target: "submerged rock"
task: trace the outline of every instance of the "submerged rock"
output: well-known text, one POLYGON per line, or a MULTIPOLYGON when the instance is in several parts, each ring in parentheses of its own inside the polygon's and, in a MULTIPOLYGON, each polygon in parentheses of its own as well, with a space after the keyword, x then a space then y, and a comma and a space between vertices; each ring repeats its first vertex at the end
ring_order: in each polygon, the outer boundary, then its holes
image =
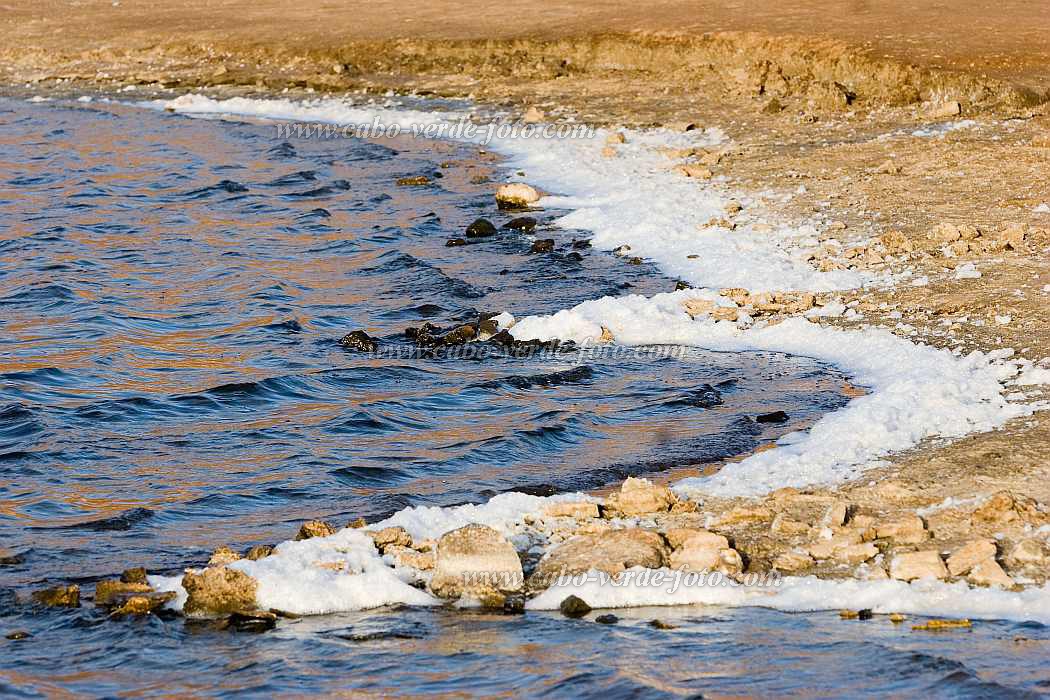
POLYGON ((570 595, 561 602, 559 608, 560 612, 567 617, 574 618, 579 618, 584 616, 592 611, 592 607, 582 599, 575 595, 570 595))
POLYGON ((501 607, 505 599, 502 594, 520 592, 523 584, 523 574, 520 560, 514 547, 501 533, 487 526, 479 524, 470 524, 442 535, 437 543, 434 573, 430 583, 430 589, 438 598, 455 599, 467 595, 478 599, 490 607, 498 600, 501 607))
POLYGON ((464 246, 468 245, 468 241, 464 238, 460 238, 452 238, 447 240, 445 244, 446 247, 457 247, 464 246))
POLYGON ((111 607, 134 595, 149 593, 153 591, 152 587, 146 583, 130 583, 117 580, 102 580, 95 585, 94 602, 96 606, 105 607, 111 607))
POLYGON ((610 613, 606 614, 600 615, 595 618, 595 622, 599 624, 605 624, 609 625, 619 623, 619 618, 615 615, 610 613))
POLYGON ((786 422, 789 420, 789 416, 785 411, 780 410, 759 415, 755 418, 756 422, 761 423, 768 423, 777 424, 786 422))
POLYGON ((251 610, 240 610, 232 613, 227 619, 225 624, 226 628, 239 632, 261 633, 275 628, 277 623, 277 615, 271 611, 251 610))
POLYGON ((75 583, 67 586, 59 586, 33 592, 32 598, 35 602, 48 607, 80 607, 80 588, 75 583))
POLYGON ((378 341, 361 330, 356 330, 349 333, 340 339, 339 344, 349 349, 365 352, 374 352, 378 347, 378 341))
POLYGON ((502 228, 507 229, 520 231, 526 233, 533 231, 537 225, 537 219, 530 217, 516 217, 504 224, 502 228))
POLYGON ((496 235, 497 231, 494 225, 486 219, 482 218, 478 218, 467 227, 465 232, 466 238, 481 238, 490 237, 496 235))
POLYGON ((243 572, 225 567, 209 567, 198 572, 190 571, 183 576, 182 585, 188 595, 183 611, 189 617, 210 617, 226 615, 239 611, 254 609, 257 581, 243 572))
POLYGON ((120 604, 110 613, 115 616, 133 615, 137 616, 154 614, 176 598, 176 594, 173 590, 166 592, 152 592, 144 594, 131 595, 120 599, 120 604))
POLYGON ((396 184, 399 186, 421 186, 430 184, 430 180, 427 176, 421 175, 416 176, 404 177, 396 179, 396 184))
POLYGON ((535 241, 530 248, 530 253, 548 253, 553 252, 555 244, 554 239, 541 239, 535 241))

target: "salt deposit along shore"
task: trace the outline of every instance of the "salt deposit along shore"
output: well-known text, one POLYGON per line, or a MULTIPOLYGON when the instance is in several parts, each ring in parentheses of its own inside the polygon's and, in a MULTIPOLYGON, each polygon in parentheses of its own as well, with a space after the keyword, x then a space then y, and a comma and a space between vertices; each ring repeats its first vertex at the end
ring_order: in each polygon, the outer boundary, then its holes
MULTIPOLYGON (((721 130, 701 129, 601 132, 591 139, 494 141, 518 178, 552 195, 537 202, 573 211, 558 224, 593 231, 592 244, 626 258, 645 257, 688 284, 676 293, 596 299, 545 317, 528 316, 528 309, 508 309, 498 322, 518 341, 572 340, 578 343, 682 344, 727 351, 772 350, 819 358, 845 369, 865 393, 801 433, 717 471, 664 485, 631 478, 608 496, 569 494, 547 498, 509 493, 477 506, 407 509, 380 523, 307 523, 294 540, 243 554, 220 547, 207 567, 178 576, 110 582, 107 602, 135 612, 163 603, 195 616, 234 615, 264 623, 275 614, 320 614, 393 604, 432 605, 444 602, 515 610, 561 608, 571 615, 585 608, 681 604, 761 605, 787 610, 862 608, 876 612, 1050 621, 1050 593, 1046 581, 1050 508, 1019 491, 992 487, 958 500, 886 472, 892 456, 927 441, 992 431, 1046 407, 1032 392, 1046 371, 1008 349, 965 353, 914 342, 896 327, 837 327, 836 320, 864 315, 849 293, 915 285, 914 248, 889 235, 847 246, 825 246, 840 226, 778 224, 760 196, 731 189, 705 167, 732 147, 721 130), (683 572, 714 572, 716 579, 683 578, 683 572)), ((217 100, 190 95, 157 105, 174 111, 344 123, 374 118, 427 124, 450 116, 338 101, 217 100)), ((965 240, 1009 256, 1022 250, 1044 233, 1006 226, 997 232, 937 229, 947 246, 965 240)))

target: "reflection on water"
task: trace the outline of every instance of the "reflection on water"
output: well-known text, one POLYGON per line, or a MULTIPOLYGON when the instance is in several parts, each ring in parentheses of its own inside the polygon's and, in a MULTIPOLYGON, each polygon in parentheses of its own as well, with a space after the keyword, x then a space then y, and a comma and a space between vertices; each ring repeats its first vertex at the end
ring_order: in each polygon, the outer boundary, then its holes
MULTIPOLYGON (((759 649, 770 632, 799 647, 796 669, 816 657, 805 639, 806 618, 743 611, 663 636, 640 623, 608 628, 542 615, 513 618, 392 611, 287 623, 264 637, 231 636, 169 619, 105 624, 93 610, 36 614, 15 603, 10 589, 57 579, 88 583, 137 563, 162 571, 196 563, 219 542, 239 546, 288 538, 301 518, 374 518, 409 505, 473 502, 507 489, 561 490, 599 487, 631 474, 676 469, 740 455, 844 403, 842 376, 811 361, 778 355, 693 352, 577 361, 577 356, 402 359, 354 354, 335 341, 358 327, 390 344, 406 343, 403 330, 427 320, 444 325, 475 320, 479 312, 545 313, 602 295, 666 291, 674 284, 650 269, 587 250, 576 260, 563 244, 584 232, 545 231, 563 245, 551 255, 529 255, 530 240, 514 231, 466 248, 443 245, 479 215, 503 221, 482 178, 495 165, 467 147, 405 140, 276 142, 265 125, 199 120, 108 105, 32 105, 8 99, 0 104, 0 534, 3 546, 22 555, 22 564, 4 567, 0 619, 5 629, 27 628, 34 638, 5 646, 0 693, 24 687, 102 695, 128 690, 179 695, 246 688, 261 694, 357 689, 374 693, 478 692, 631 695, 721 688, 729 693, 757 667, 756 650, 735 659, 708 634, 733 632, 737 648, 759 649), (785 426, 756 425, 747 416, 782 408, 793 417, 785 426), (427 173, 434 185, 394 187, 396 178, 427 173), (713 677, 689 659, 693 653, 712 657, 713 677)), ((766 667, 767 689, 806 687, 776 684, 766 667)))

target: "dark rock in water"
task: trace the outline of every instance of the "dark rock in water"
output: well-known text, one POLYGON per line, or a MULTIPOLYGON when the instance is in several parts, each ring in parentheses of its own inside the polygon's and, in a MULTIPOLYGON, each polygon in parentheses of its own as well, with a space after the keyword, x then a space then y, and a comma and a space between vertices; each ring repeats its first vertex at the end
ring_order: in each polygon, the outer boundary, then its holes
POLYGON ((417 328, 412 327, 405 329, 405 335, 419 347, 431 347, 460 345, 474 340, 477 336, 477 329, 473 325, 465 324, 452 329, 446 333, 442 333, 441 329, 428 322, 417 328))
POLYGON ((246 553, 244 558, 252 561, 256 561, 268 557, 273 551, 274 547, 271 545, 257 545, 250 548, 246 553))
POLYGON ((469 245, 468 244, 467 240, 463 238, 452 238, 447 240, 445 246, 448 247, 457 247, 469 245))
POLYGON ((789 420, 789 416, 786 412, 778 410, 773 412, 759 415, 754 419, 759 423, 771 423, 776 424, 783 423, 789 420))
POLYGON ((582 240, 573 239, 571 243, 571 247, 575 250, 587 249, 592 247, 591 241, 588 239, 580 239, 582 240))
POLYGON ((125 598, 110 614, 116 616, 134 615, 138 616, 156 613, 168 603, 176 599, 176 591, 154 592, 146 594, 133 595, 125 598))
POLYGON ((497 231, 494 225, 489 221, 483 218, 479 218, 469 225, 466 229, 466 238, 479 238, 490 237, 496 235, 497 231))
POLYGON ((105 607, 110 607, 118 605, 131 596, 149 593, 153 590, 147 583, 131 583, 118 580, 102 580, 95 585, 94 602, 96 606, 105 607))
POLYGON ((441 337, 442 344, 447 345, 460 345, 471 341, 478 336, 475 326, 465 324, 458 327, 441 337))
POLYGON ((80 607, 80 590, 78 585, 73 584, 68 586, 60 586, 33 592, 32 599, 39 604, 49 607, 80 607))
POLYGON ((5 639, 14 641, 26 639, 32 636, 29 632, 22 630, 18 630, 9 633, 5 635, 5 639))
POLYGON ((143 567, 128 568, 121 574, 120 581, 124 583, 143 584, 148 584, 148 571, 143 567))
POLYGON ((367 352, 374 352, 378 347, 378 342, 364 331, 356 330, 346 335, 339 341, 340 345, 352 350, 367 352))
POLYGON ((519 217, 512 219, 503 225, 502 228, 520 231, 528 233, 534 230, 537 225, 536 219, 529 217, 519 217))
POLYGON ((596 617, 595 622, 602 624, 614 624, 618 623, 619 619, 616 615, 612 614, 604 614, 596 617))
POLYGON ((503 269, 497 274, 501 275, 505 275, 510 274, 510 270, 508 269, 503 269))
POLYGON ((584 600, 574 595, 570 595, 562 601, 559 607, 561 613, 567 617, 574 618, 579 618, 588 614, 593 609, 584 600))
POLYGON ((873 611, 870 609, 863 609, 858 612, 858 620, 869 620, 873 619, 873 611))
POLYGON ((11 553, 5 550, 0 550, 0 566, 15 566, 20 564, 24 561, 21 555, 11 553))
POLYGON ((641 265, 643 261, 640 257, 632 257, 627 260, 628 264, 633 265, 641 265))
POLYGON ((565 259, 570 261, 579 262, 583 260, 583 256, 579 253, 574 251, 566 255, 565 259))
POLYGON ((403 177, 396 180, 396 184, 399 186, 420 186, 429 184, 430 182, 429 178, 423 175, 417 176, 403 177))
POLYGON ((440 329, 427 321, 418 328, 414 327, 405 328, 405 336, 414 343, 419 346, 429 346, 437 344, 437 337, 440 333, 440 329))
POLYGON ((649 622, 649 626, 655 629, 666 630, 676 629, 676 626, 658 619, 654 619, 649 622))
POLYGON ((549 253, 554 251, 554 239, 540 239, 533 243, 530 249, 530 253, 549 253))
POLYGON ((274 612, 253 610, 251 611, 236 611, 227 618, 227 629, 238 632, 262 633, 274 629, 277 622, 277 616, 274 612))
POLYGON ((525 599, 524 595, 516 594, 511 594, 506 596, 503 606, 503 611, 508 614, 524 614, 525 610, 525 599))
POLYGON ((675 285, 675 291, 679 291, 689 289, 692 287, 687 283, 683 281, 677 281, 675 285))

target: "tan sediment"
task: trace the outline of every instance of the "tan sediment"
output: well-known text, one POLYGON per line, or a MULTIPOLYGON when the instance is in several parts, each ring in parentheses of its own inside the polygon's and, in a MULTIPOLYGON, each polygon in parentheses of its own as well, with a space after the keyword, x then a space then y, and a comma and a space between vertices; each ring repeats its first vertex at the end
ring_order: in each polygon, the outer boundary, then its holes
MULTIPOLYGON (((744 2, 751 14, 706 3, 665 2, 638 9, 627 3, 567 3, 580 12, 559 23, 532 19, 527 3, 508 19, 505 7, 465 5, 483 19, 468 20, 449 3, 434 3, 411 23, 380 2, 357 22, 280 0, 165 3, 162 10, 129 4, 122 15, 107 3, 86 3, 75 13, 60 14, 61 3, 7 2, 5 45, 0 51, 0 82, 36 90, 122 86, 219 87, 230 94, 291 88, 336 93, 359 89, 473 97, 521 111, 534 105, 555 119, 569 116, 593 123, 630 126, 695 122, 725 128, 733 147, 711 170, 737 192, 793 193, 790 203, 766 196, 760 205, 769 220, 843 222, 828 229, 844 248, 869 249, 873 240, 890 235, 913 249, 902 264, 841 255, 827 263, 897 269, 906 264, 929 278, 928 286, 842 294, 842 302, 855 303, 863 318, 830 322, 847 327, 870 323, 936 346, 988 351, 1011 346, 1031 360, 1050 357, 1049 269, 1050 215, 1035 213, 1036 204, 1050 203, 1050 38, 1050 10, 1035 3, 998 3, 992 18, 974 1, 961 2, 937 23, 902 2, 886 2, 846 26, 835 8, 844 3, 800 2, 794 13, 744 2), (1021 251, 973 245, 948 258, 929 234, 941 222, 978 227, 985 241, 995 238, 1007 223, 1028 226, 1028 240, 1021 251), (933 137, 912 135, 918 128, 954 118, 973 118, 978 126, 933 137), (972 261, 983 274, 979 279, 955 279, 954 268, 972 261), (1003 24, 994 34, 967 32, 968 23, 1003 24), (959 117, 944 105, 958 101, 959 117)), ((1050 504, 1050 419, 1040 412, 997 431, 918 447, 842 488, 813 490, 808 498, 846 499, 857 515, 883 520, 911 515, 948 497, 973 504, 1004 490, 1050 504)), ((809 546, 812 536, 770 533, 770 524, 748 523, 728 530, 751 563, 768 567, 785 548, 809 546)), ((946 508, 926 518, 931 544, 948 552, 989 529, 971 522, 973 507, 946 508)), ((761 502, 792 521, 816 517, 814 509, 777 507, 775 493, 761 502)), ((1003 524, 1003 559, 1023 536, 1023 519, 1003 524)), ((703 505, 711 513, 728 512, 752 502, 711 500, 703 505)), ((1046 580, 1046 562, 1017 568, 1034 581, 1046 580)), ((843 569, 817 562, 817 572, 841 576, 843 569)))

